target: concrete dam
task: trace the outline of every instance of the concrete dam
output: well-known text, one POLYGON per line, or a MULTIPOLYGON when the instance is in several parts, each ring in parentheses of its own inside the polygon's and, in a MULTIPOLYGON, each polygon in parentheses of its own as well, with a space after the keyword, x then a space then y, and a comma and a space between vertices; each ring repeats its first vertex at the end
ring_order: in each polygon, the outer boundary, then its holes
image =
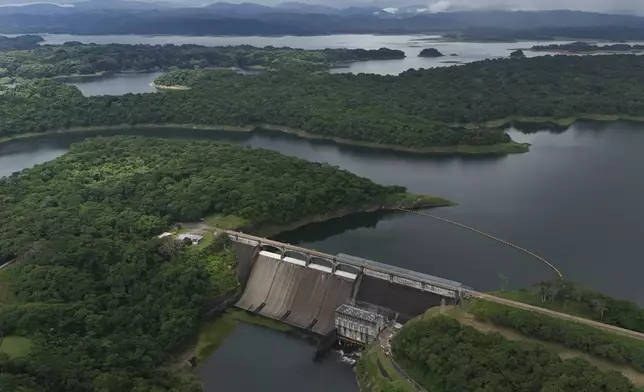
POLYGON ((238 278, 247 285, 236 307, 292 325, 324 336, 338 328, 338 310, 345 308, 350 304, 379 313, 392 315, 400 323, 421 314, 431 307, 446 303, 457 303, 467 288, 456 282, 344 254, 330 255, 262 238, 235 232, 225 232, 234 243, 238 261, 238 278))

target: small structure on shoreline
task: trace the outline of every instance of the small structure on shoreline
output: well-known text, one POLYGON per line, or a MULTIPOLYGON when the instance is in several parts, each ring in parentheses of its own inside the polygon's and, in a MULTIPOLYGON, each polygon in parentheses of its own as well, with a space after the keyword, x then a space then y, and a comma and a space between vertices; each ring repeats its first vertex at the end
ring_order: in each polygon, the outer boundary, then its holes
POLYGON ((182 242, 183 241, 187 239, 191 240, 193 245, 196 245, 203 240, 204 237, 200 235, 188 233, 186 234, 180 234, 177 238, 177 240, 182 242))

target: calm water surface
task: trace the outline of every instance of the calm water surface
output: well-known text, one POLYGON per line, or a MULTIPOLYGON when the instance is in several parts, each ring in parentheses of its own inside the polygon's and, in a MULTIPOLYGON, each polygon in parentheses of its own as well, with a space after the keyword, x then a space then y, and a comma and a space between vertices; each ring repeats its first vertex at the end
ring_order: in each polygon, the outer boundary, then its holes
MULTIPOLYGON (((178 36, 166 35, 162 36, 122 35, 80 36, 65 34, 42 34, 45 40, 44 44, 61 44, 68 41, 103 44, 113 43, 130 44, 196 44, 208 46, 249 45, 261 47, 270 46, 309 49, 340 48, 351 48, 377 49, 382 47, 403 50, 408 58, 397 60, 366 61, 352 64, 348 67, 332 70, 337 73, 349 72, 358 73, 397 74, 411 68, 428 68, 446 66, 499 57, 508 57, 511 51, 521 48, 528 48, 544 42, 532 41, 504 43, 443 42, 438 35, 338 35, 301 37, 297 36, 267 37, 256 36, 244 37, 218 36, 178 36), (418 58, 421 49, 434 47, 440 50, 446 56, 439 58, 418 58)), ((526 52, 526 56, 536 56, 546 54, 545 52, 526 52)), ((563 43, 572 41, 560 41, 563 43)))
MULTIPOLYGON (((309 141, 278 133, 265 132, 249 135, 215 133, 207 131, 162 130, 134 132, 171 138, 216 139, 250 146, 267 148, 313 161, 328 162, 380 183, 406 186, 411 192, 440 195, 459 203, 457 207, 437 209, 434 213, 472 226, 536 252, 556 265, 567 278, 588 284, 608 293, 644 304, 644 289, 640 278, 644 272, 639 244, 644 235, 644 183, 641 171, 644 161, 641 147, 644 143, 644 126, 626 123, 597 124, 581 123, 562 133, 542 132, 527 135, 510 130, 512 138, 534 144, 531 153, 496 157, 468 157, 424 156, 337 146, 333 144, 309 141)), ((522 287, 543 279, 555 278, 554 273, 538 261, 512 249, 465 230, 424 217, 403 212, 360 215, 312 226, 281 236, 284 240, 331 253, 348 253, 456 280, 481 290, 497 289, 499 285, 498 273, 507 276, 512 287, 522 287)), ((0 144, 0 176, 61 155, 68 145, 89 135, 76 134, 51 136, 0 144)))
POLYGON ((342 362, 341 356, 333 351, 322 363, 311 362, 315 351, 315 346, 303 339, 255 326, 241 323, 234 331, 200 368, 200 376, 204 384, 205 392, 271 391, 344 392, 358 392, 354 371, 350 366, 342 362))
MULTIPOLYGON (((511 51, 521 48, 529 48, 535 45, 547 43, 539 41, 529 41, 510 43, 491 43, 449 42, 441 41, 441 36, 431 35, 339 35, 301 37, 295 36, 269 37, 254 36, 248 37, 214 36, 156 36, 130 35, 78 36, 66 34, 42 34, 45 40, 44 44, 61 44, 68 41, 104 44, 112 43, 133 44, 196 44, 208 46, 249 45, 261 47, 270 46, 309 49, 338 48, 354 48, 377 49, 382 47, 403 50, 407 57, 404 59, 368 61, 352 63, 347 67, 333 69, 331 73, 351 73, 398 74, 409 69, 429 68, 450 66, 493 58, 508 57, 511 51), (417 57, 421 50, 432 46, 443 53, 446 57, 436 58, 423 58, 417 57)), ((88 79, 75 83, 85 95, 120 95, 128 93, 156 92, 150 85, 158 74, 118 74, 96 79, 88 79)), ((530 57, 551 54, 547 52, 534 52, 526 51, 526 56, 530 57)), ((557 43, 566 43, 572 41, 560 41, 557 43)))
POLYGON ((75 86, 86 96, 107 95, 122 95, 126 93, 149 93, 158 91, 150 84, 163 72, 151 72, 149 73, 131 73, 115 74, 96 77, 90 77, 70 78, 64 82, 75 86))

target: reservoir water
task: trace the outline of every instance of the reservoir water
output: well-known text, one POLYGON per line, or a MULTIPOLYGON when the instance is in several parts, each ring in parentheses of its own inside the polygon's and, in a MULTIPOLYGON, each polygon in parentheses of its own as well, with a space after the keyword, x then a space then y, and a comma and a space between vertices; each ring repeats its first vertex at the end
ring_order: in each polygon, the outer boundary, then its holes
MULTIPOLYGON (((644 124, 619 123, 580 123, 563 132, 543 130, 528 134, 509 129, 514 140, 532 143, 531 152, 520 155, 475 157, 417 155, 341 146, 332 143, 306 140, 275 132, 247 134, 177 129, 127 130, 108 132, 104 135, 133 134, 171 138, 222 141, 268 149, 314 161, 327 162, 382 184, 406 185, 410 192, 441 195, 460 204, 454 207, 432 210, 433 214, 461 222, 531 250, 555 264, 567 277, 618 297, 633 300, 644 306, 644 288, 640 279, 644 271, 639 243, 644 236, 644 183, 642 179, 644 124)), ((499 289, 499 273, 506 276, 511 287, 523 287, 556 275, 542 263, 515 250, 465 230, 429 218, 401 212, 360 214, 312 225, 278 236, 281 240, 332 253, 347 253, 463 282, 479 290, 499 289)), ((335 353, 323 363, 310 362, 315 348, 307 341, 242 323, 199 370, 206 392, 248 392, 260 390, 357 392, 353 370, 335 353)), ((407 59, 356 63, 333 72, 367 72, 393 75, 407 69, 451 65, 443 61, 473 61, 507 56, 510 50, 533 46, 533 42, 505 43, 477 43, 437 42, 437 37, 413 36, 232 37, 126 36, 91 36, 45 35, 46 43, 61 43, 66 41, 174 44, 233 45, 244 44, 286 46, 311 49, 328 47, 369 48, 389 47, 405 50, 407 59), (423 59, 416 56, 425 47, 435 47, 449 56, 438 59, 423 59)), ((78 133, 43 136, 0 143, 0 177, 50 160, 65 153, 71 144, 99 133, 78 133)), ((123 74, 74 82, 85 95, 118 94, 155 91, 149 86, 156 74, 123 74)))
MULTIPOLYGON (((429 68, 450 66, 499 57, 508 57, 513 50, 545 44, 541 41, 526 41, 510 43, 483 43, 443 41, 439 35, 357 35, 299 36, 266 37, 256 36, 246 37, 224 36, 161 36, 129 35, 95 35, 41 34, 45 40, 42 44, 60 44, 70 41, 103 44, 113 43, 130 44, 196 44, 208 46, 249 45, 260 47, 270 46, 309 49, 340 48, 354 48, 375 49, 386 47, 404 51, 407 57, 403 59, 356 62, 344 67, 331 70, 332 73, 367 73, 396 75, 409 69, 429 68), (417 57, 421 50, 430 47, 437 48, 446 57, 434 58, 423 58, 417 57)), ((150 84, 159 73, 147 74, 118 74, 95 78, 85 79, 72 83, 80 88, 84 95, 121 95, 127 93, 156 92, 150 84)), ((552 54, 547 52, 539 52, 525 51, 526 56, 531 57, 552 54)), ((573 41, 558 41, 557 43, 568 43, 573 41)))
MULTIPOLYGON (((212 139, 271 149, 313 161, 327 162, 380 183, 407 186, 410 192, 440 195, 457 202, 459 206, 434 210, 435 214, 469 225, 526 248, 542 256, 561 269, 566 278, 587 284, 607 293, 644 304, 644 290, 640 278, 644 270, 639 244, 644 235, 643 207, 644 187, 641 171, 644 161, 640 146, 644 145, 644 125, 620 123, 579 123, 564 132, 543 131, 529 134, 509 130, 514 139, 533 143, 531 153, 491 157, 426 156, 339 146, 331 143, 307 140, 274 132, 247 134, 172 129, 125 131, 119 133, 154 135, 171 138, 212 139)), ((555 278, 554 273, 542 263, 524 254, 463 229, 421 216, 400 212, 379 214, 363 214, 314 225, 282 235, 279 239, 331 253, 347 253, 380 261, 459 281, 480 290, 499 289, 499 274, 506 275, 511 287, 524 287, 543 279, 555 278)), ((70 143, 96 134, 71 134, 46 136, 0 144, 0 176, 61 155, 70 143)))

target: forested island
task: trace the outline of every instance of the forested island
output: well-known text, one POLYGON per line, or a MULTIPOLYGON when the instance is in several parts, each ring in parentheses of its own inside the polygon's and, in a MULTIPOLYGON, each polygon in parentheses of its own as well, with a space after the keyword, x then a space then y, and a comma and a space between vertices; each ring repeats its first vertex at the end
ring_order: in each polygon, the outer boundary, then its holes
POLYGON ((566 53, 579 53, 583 54, 613 52, 623 52, 627 53, 632 52, 640 52, 644 50, 644 45, 638 44, 627 44, 625 43, 605 45, 590 44, 582 41, 578 41, 573 43, 563 44, 537 45, 532 46, 530 50, 537 51, 542 51, 566 53))
POLYGON ((0 138, 10 138, 28 134, 68 129, 122 125, 169 124, 217 128, 228 126, 241 130, 261 128, 275 129, 304 136, 332 139, 340 142, 421 152, 527 152, 527 146, 513 143, 501 127, 514 121, 570 124, 579 118, 604 119, 644 119, 644 106, 638 86, 644 82, 644 63, 635 55, 577 57, 565 56, 489 60, 456 67, 407 71, 398 76, 340 74, 297 72, 272 72, 250 76, 238 75, 228 71, 204 70, 171 72, 158 79, 159 84, 185 84, 193 89, 159 94, 128 94, 118 97, 85 97, 74 87, 47 80, 37 80, 5 91, 0 97, 0 138))
POLYGON ((439 51, 435 48, 425 48, 419 53, 419 57, 427 57, 432 58, 443 57, 444 55, 439 51))
POLYGON ((99 45, 95 44, 82 44, 78 42, 68 42, 62 45, 52 45, 40 46, 36 49, 25 51, 12 51, 0 53, 0 77, 31 79, 73 75, 87 75, 122 72, 145 72, 158 70, 216 68, 249 68, 258 67, 269 70, 298 70, 311 72, 329 69, 339 64, 358 61, 405 58, 404 51, 382 48, 376 50, 354 49, 338 49, 308 50, 288 48, 269 47, 259 48, 248 45, 236 46, 209 47, 197 45, 138 45, 116 44, 99 45))
POLYGON ((0 390, 28 392, 142 391, 162 390, 187 392, 202 390, 190 373, 175 372, 168 364, 196 332, 205 312, 239 290, 234 273, 235 258, 226 242, 217 239, 194 247, 156 236, 178 221, 197 220, 209 214, 219 214, 247 222, 247 230, 254 231, 265 225, 283 224, 336 211, 389 205, 410 200, 403 187, 385 187, 325 164, 313 163, 272 152, 209 142, 172 141, 137 137, 94 138, 72 146, 69 153, 55 160, 0 179, 0 264, 16 258, 12 267, 0 271, 0 328, 5 339, 22 339, 29 343, 30 355, 9 357, 0 351, 0 390))
POLYGON ((35 35, 21 35, 23 36, 10 37, 0 36, 0 51, 23 50, 37 48, 39 44, 45 40, 41 36, 35 35))

